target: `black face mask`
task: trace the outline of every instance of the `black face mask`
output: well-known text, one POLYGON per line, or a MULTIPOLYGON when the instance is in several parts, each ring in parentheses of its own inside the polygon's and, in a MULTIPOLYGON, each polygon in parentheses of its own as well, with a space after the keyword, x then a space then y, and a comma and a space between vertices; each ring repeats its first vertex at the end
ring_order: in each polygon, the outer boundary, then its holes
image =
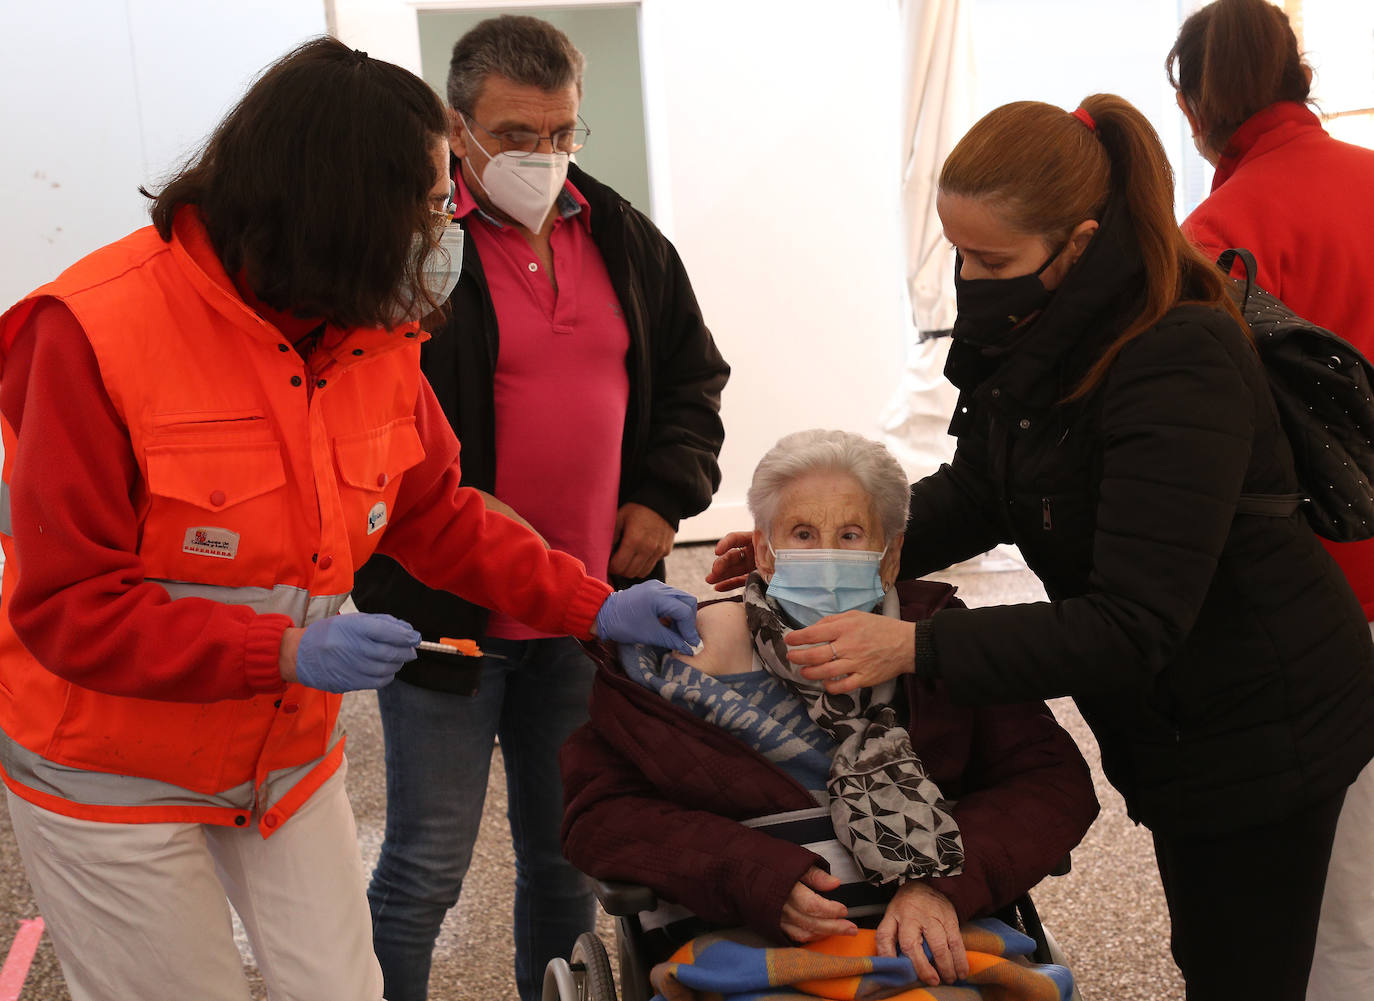
POLYGON ((976 346, 987 347, 997 345, 1004 335, 1016 328, 1029 316, 1044 308, 1050 300, 1052 293, 1046 289, 1039 277, 1065 249, 1067 243, 1055 250, 1037 270, 1028 274, 1002 279, 965 279, 961 277, 963 258, 956 254, 955 287, 957 312, 952 332, 954 338, 976 346))

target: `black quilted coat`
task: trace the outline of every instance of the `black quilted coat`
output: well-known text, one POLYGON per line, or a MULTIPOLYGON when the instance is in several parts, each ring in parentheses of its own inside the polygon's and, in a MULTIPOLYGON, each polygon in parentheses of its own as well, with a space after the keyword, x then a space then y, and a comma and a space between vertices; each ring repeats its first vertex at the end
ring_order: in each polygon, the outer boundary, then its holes
POLYGON ((1144 273, 1124 222, 1110 213, 1086 252, 1035 323, 990 350, 955 341, 946 372, 962 391, 953 426, 959 444, 952 462, 913 486, 911 519, 903 552, 902 574, 925 574, 1004 542, 1015 542, 1051 598, 1048 602, 940 612, 917 630, 917 674, 941 676, 955 701, 980 704, 1072 695, 1095 733, 1108 777, 1123 795, 1132 818, 1164 833, 1220 834, 1274 821, 1349 784, 1374 753, 1374 646, 1358 601, 1300 513, 1285 518, 1236 514, 1238 495, 1296 492, 1292 460, 1255 350, 1239 324, 1220 311, 1181 304, 1122 351, 1097 389, 1081 402, 1060 403, 1138 309, 1144 273))

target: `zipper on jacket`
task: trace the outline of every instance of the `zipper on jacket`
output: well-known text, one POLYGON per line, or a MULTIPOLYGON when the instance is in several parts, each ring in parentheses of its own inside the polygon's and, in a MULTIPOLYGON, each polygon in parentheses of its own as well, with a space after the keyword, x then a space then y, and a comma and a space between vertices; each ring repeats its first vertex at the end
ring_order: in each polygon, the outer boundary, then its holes
POLYGON ((1051 501, 1049 497, 1042 497, 1042 528, 1046 531, 1052 530, 1052 522, 1051 501))

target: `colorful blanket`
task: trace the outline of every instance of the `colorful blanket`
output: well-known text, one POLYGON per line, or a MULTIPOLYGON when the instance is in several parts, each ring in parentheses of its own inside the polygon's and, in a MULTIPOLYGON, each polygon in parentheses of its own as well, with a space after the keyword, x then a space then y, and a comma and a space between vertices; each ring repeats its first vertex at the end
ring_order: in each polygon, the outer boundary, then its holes
POLYGON ((874 932, 861 929, 856 936, 833 936, 802 947, 769 947, 751 933, 739 930, 702 935, 688 943, 650 973, 656 1001, 806 1001, 820 997, 837 1001, 976 1001, 1067 1001, 1073 993, 1073 976, 1062 966, 1033 964, 1026 958, 1035 950, 1032 939, 995 919, 979 919, 962 927, 970 970, 968 978, 954 985, 922 986, 909 959, 874 956, 874 932))

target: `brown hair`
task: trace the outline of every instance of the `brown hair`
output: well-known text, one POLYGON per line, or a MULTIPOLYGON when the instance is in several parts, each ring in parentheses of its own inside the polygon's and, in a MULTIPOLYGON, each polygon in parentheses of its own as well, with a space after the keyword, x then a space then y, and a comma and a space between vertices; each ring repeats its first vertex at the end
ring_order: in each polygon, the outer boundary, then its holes
POLYGON ((1202 137, 1206 147, 1220 152, 1237 128, 1257 112, 1279 101, 1308 102, 1310 89, 1310 71, 1300 55, 1295 34, 1283 9, 1262 0, 1216 0, 1185 20, 1166 59, 1166 71, 1171 84, 1183 95, 1204 133, 1202 137))
POLYGON ((1042 237, 1048 250, 1060 244, 1085 220, 1100 219, 1110 200, 1121 206, 1141 255, 1145 272, 1144 304, 1140 313, 1107 348, 1067 399, 1081 398, 1099 383, 1117 355, 1129 342, 1159 321, 1190 289, 1201 293, 1198 302, 1226 309, 1240 323, 1240 316, 1229 294, 1228 280, 1180 233, 1173 212, 1174 177, 1158 135, 1137 108, 1118 96, 1098 93, 1080 103, 1096 124, 1092 129, 1074 115, 1052 105, 1020 101, 997 109, 981 119, 957 145, 943 165, 939 185, 941 192, 992 201, 1015 229, 1042 237))
POLYGON ((325 37, 306 42, 268 67, 180 171, 153 198, 150 215, 162 238, 170 241, 174 217, 183 205, 198 206, 215 250, 231 277, 243 270, 256 296, 274 308, 351 327, 387 325, 401 289, 423 290, 420 273, 437 240, 415 240, 416 233, 433 232, 429 196, 434 183, 434 146, 447 136, 447 121, 441 102, 427 84, 409 72, 325 37))

